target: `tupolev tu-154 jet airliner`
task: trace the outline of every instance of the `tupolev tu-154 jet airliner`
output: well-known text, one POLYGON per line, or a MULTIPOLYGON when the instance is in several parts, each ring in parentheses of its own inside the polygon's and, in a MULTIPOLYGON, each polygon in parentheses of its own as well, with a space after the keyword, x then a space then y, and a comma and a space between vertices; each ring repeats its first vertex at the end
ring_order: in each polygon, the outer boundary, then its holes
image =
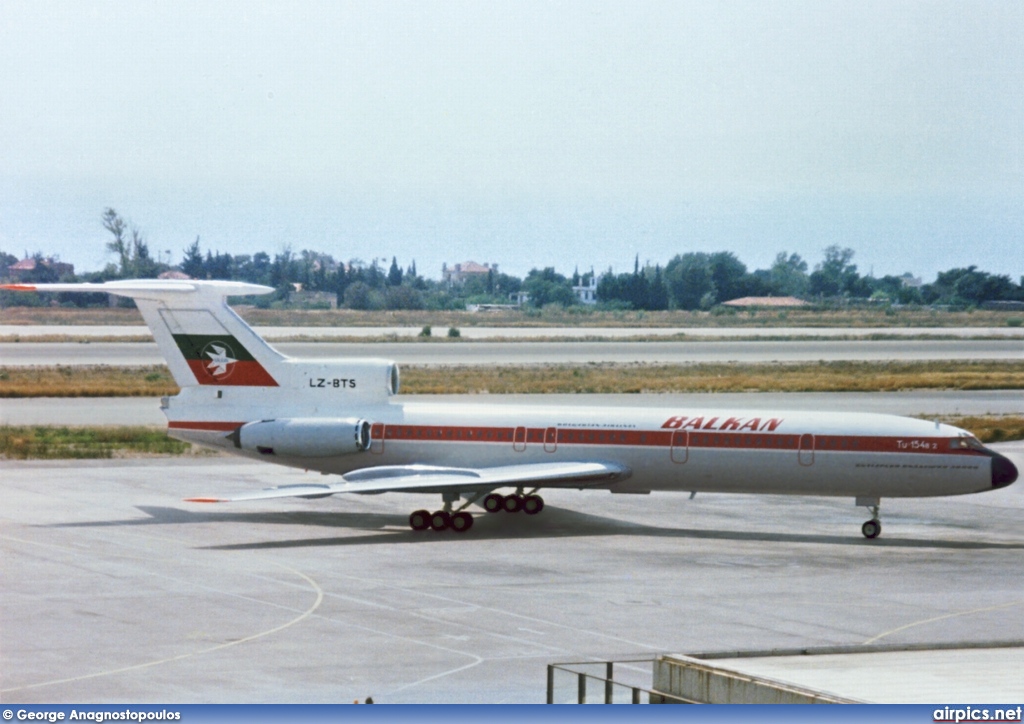
POLYGON ((345 493, 372 494, 399 492, 440 494, 443 506, 438 511, 417 510, 408 517, 413 530, 468 531, 475 520, 468 510, 474 503, 488 513, 540 514, 545 504, 538 491, 545 488, 605 489, 615 493, 643 494, 658 491, 844 496, 871 510, 861 532, 869 539, 880 535, 879 508, 881 497, 923 497, 974 493, 1005 487, 1017 480, 1018 471, 1009 459, 985 447, 970 433, 948 425, 882 414, 740 410, 436 404, 401 401, 397 364, 383 359, 303 360, 287 357, 270 346, 227 305, 227 297, 270 293, 272 287, 226 281, 139 280, 86 284, 4 285, 8 290, 54 292, 100 292, 134 299, 182 391, 161 401, 171 437, 258 460, 339 476, 337 481, 283 486, 224 497, 188 497, 189 502, 212 503, 292 497, 317 498, 345 493))

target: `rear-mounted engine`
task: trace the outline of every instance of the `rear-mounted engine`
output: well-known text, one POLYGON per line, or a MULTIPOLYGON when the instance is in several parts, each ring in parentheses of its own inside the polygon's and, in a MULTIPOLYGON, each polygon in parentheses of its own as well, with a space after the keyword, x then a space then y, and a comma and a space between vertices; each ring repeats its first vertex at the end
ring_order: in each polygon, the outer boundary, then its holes
POLYGON ((239 427, 228 436, 237 448, 262 454, 290 457, 330 457, 361 452, 369 450, 371 424, 365 420, 354 418, 287 418, 250 422, 239 427))

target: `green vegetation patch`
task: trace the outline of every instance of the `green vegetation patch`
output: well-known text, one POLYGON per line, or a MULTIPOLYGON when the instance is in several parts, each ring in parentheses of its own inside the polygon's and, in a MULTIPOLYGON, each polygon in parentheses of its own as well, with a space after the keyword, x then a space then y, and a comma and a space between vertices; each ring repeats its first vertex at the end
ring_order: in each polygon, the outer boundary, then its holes
POLYGON ((948 389, 969 390, 1024 389, 1024 361, 934 361, 929 362, 852 362, 663 365, 659 364, 618 364, 490 366, 404 367, 402 377, 403 393, 419 394, 489 393, 493 394, 550 393, 612 394, 617 393, 892 391, 916 389, 948 389))
POLYGON ((136 367, 122 367, 101 365, 85 366, 58 366, 0 367, 0 398, 61 397, 155 397, 176 394, 179 390, 165 365, 156 365, 136 367))
MULTIPOLYGON (((470 393, 515 394, 576 393, 787 392, 886 391, 921 389, 993 390, 1024 389, 1024 361, 979 361, 859 362, 837 362, 745 364, 723 363, 681 365, 596 363, 578 365, 404 366, 401 391, 410 394, 449 394, 470 393)), ((164 365, 141 367, 87 366, 31 367, 0 367, 0 398, 161 396, 177 394, 178 388, 164 365)))
POLYGON ((54 426, 1 426, 0 431, 0 458, 24 460, 29 459, 101 459, 145 455, 180 455, 190 451, 191 445, 168 437, 163 429, 137 426, 58 427, 54 426))

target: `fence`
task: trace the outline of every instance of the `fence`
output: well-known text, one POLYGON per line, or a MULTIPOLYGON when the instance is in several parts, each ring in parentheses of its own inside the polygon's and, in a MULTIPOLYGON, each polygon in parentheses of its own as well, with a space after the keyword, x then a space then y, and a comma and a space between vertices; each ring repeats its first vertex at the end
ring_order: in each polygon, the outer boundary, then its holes
POLYGON ((615 661, 595 661, 554 663, 547 666, 547 704, 554 704, 557 700, 563 703, 571 703, 573 684, 575 684, 575 704, 595 703, 611 704, 618 703, 638 704, 645 703, 696 703, 696 702, 670 695, 642 686, 615 680, 615 665, 645 663, 654 666, 655 658, 622 659, 615 661), (556 684, 561 683, 569 688, 568 697, 558 697, 556 684), (595 670, 601 673, 590 673, 595 670))

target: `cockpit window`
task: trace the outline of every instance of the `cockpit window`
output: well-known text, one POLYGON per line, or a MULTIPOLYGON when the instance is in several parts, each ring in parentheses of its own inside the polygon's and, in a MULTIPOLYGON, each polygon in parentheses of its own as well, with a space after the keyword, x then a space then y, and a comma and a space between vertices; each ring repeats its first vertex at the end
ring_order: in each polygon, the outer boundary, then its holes
POLYGON ((980 451, 984 451, 985 448, 977 438, 971 435, 962 434, 957 438, 951 440, 951 447, 955 449, 971 449, 980 451))

